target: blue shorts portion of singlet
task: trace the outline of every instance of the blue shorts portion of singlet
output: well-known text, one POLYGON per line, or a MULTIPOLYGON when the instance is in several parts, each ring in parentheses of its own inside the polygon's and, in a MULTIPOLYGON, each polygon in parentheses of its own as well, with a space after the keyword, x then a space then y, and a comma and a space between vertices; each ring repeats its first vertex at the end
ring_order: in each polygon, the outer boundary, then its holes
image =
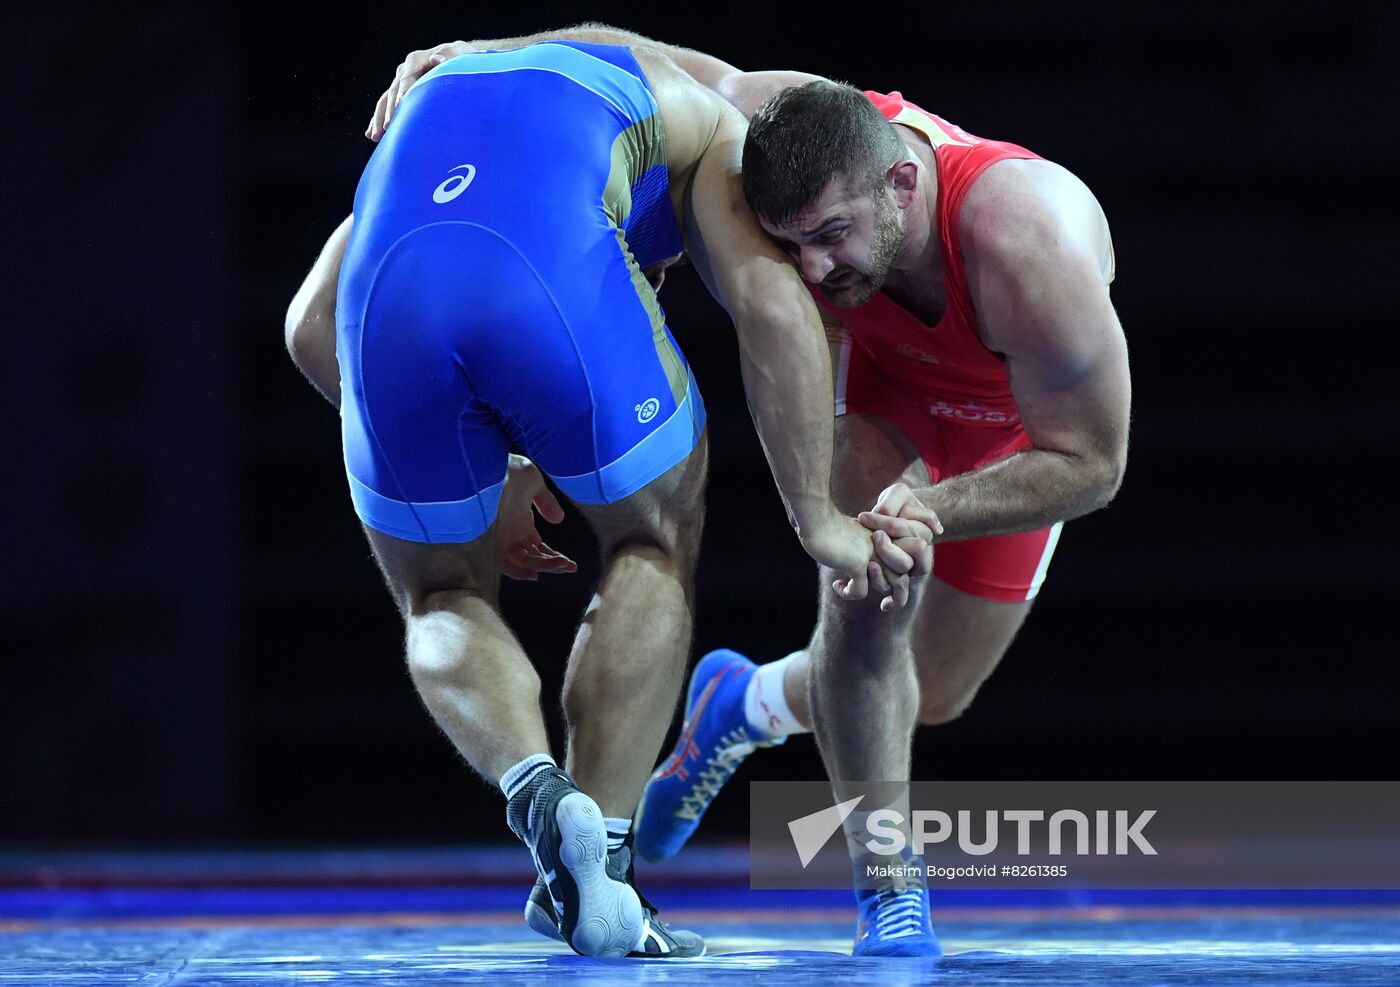
POLYGON ((416 542, 465 542, 479 537, 494 521, 512 442, 576 502, 601 504, 627 497, 686 458, 699 440, 706 418, 698 389, 641 269, 683 252, 666 171, 664 137, 656 102, 634 57, 623 47, 550 42, 516 50, 465 54, 434 69, 405 97, 361 177, 337 297, 337 354, 341 370, 344 455, 353 501, 361 521, 380 532, 416 542))

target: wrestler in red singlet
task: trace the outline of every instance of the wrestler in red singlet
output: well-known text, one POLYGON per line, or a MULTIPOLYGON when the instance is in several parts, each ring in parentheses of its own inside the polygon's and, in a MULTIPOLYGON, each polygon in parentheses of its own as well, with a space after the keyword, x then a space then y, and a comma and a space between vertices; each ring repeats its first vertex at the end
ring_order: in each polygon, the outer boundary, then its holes
MULTIPOLYGON (((846 326, 836 377, 836 413, 857 412, 879 415, 899 428, 917 447, 935 483, 947 476, 968 472, 1031 446, 1013 398, 1004 358, 982 345, 966 279, 958 234, 958 219, 964 199, 977 178, 993 163, 1007 159, 1035 159, 1040 156, 1018 145, 978 138, 893 94, 865 93, 888 120, 919 132, 932 144, 937 171, 936 227, 941 240, 946 309, 936 325, 928 326, 881 291, 863 305, 849 309, 833 307, 817 285, 808 285, 818 303, 846 326)), ((1062 526, 1058 525, 1011 535, 940 543, 935 553, 934 574, 953 587, 973 595, 1002 602, 1033 599, 1042 584, 1062 526)))

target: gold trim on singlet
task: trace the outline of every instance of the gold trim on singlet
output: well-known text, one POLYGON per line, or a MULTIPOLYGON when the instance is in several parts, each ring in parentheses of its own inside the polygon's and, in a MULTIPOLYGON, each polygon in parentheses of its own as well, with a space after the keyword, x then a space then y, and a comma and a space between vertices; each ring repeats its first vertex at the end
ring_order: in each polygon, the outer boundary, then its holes
POLYGON ((660 114, 656 113, 618 133, 611 148, 611 164, 603 195, 603 207, 628 267, 633 287, 650 320, 657 357, 665 374, 674 400, 678 405, 684 398, 688 388, 689 375, 681 356, 666 332, 664 316, 656 295, 627 245, 623 228, 632 208, 631 186, 650 169, 666 162, 665 135, 660 114))
POLYGON ((905 125, 924 135, 935 148, 942 145, 971 146, 968 142, 957 138, 943 128, 941 124, 930 116, 906 104, 890 122, 905 125))
POLYGON ((603 193, 604 208, 612 222, 619 227, 625 224, 632 207, 631 186, 652 167, 664 164, 666 159, 664 131, 660 114, 655 113, 645 119, 636 122, 618 134, 611 147, 611 166, 603 193))

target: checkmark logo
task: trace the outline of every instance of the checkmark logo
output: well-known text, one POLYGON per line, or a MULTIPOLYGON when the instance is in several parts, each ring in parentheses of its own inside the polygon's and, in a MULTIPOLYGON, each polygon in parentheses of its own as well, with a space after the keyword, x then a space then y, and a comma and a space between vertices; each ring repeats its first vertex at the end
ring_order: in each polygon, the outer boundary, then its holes
POLYGON ((804 870, 831 838, 842 826, 845 821, 866 796, 863 795, 788 822, 788 827, 804 870))

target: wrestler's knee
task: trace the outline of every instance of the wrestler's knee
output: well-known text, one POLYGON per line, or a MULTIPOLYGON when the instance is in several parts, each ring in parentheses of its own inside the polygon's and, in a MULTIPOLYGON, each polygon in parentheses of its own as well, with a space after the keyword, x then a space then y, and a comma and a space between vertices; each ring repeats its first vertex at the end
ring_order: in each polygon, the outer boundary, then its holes
MULTIPOLYGON (((908 628, 896 626, 895 615, 882 613, 876 594, 865 601, 843 601, 832 595, 832 601, 823 601, 820 608, 818 624, 810 646, 811 674, 817 678, 848 681, 852 675, 877 677, 883 680, 896 676, 912 685, 915 674, 913 652, 910 646, 908 628)), ((824 586, 824 592, 831 593, 829 579, 824 586)))
POLYGON ((847 600, 837 595, 832 587, 839 574, 834 570, 823 566, 819 568, 818 629, 834 640, 850 639, 857 646, 862 642, 879 642, 885 645, 899 644, 907 651, 918 610, 922 586, 912 584, 909 602, 905 607, 887 613, 880 608, 884 596, 871 581, 865 599, 847 600))
POLYGON ((605 582, 638 588, 646 596, 634 602, 641 604, 644 598, 648 604, 656 604, 658 595, 666 595, 668 585, 677 584, 688 586, 693 580, 695 565, 695 552, 683 541, 653 540, 642 534, 633 539, 623 538, 604 549, 605 582))
MULTIPOLYGON (((499 620, 491 604, 478 593, 465 590, 443 590, 423 594, 414 599, 411 611, 406 617, 406 659, 411 679, 422 689, 438 684, 450 684, 471 676, 471 667, 479 653, 495 645, 499 620)), ((540 691, 539 679, 532 666, 525 663, 517 673, 518 680, 511 683, 512 690, 540 691)))
POLYGON ((600 505, 578 505, 597 535, 601 554, 605 563, 634 561, 678 567, 682 574, 694 569, 698 556, 705 518, 704 495, 708 464, 707 437, 702 434, 695 448, 685 459, 639 491, 621 501, 600 505))

